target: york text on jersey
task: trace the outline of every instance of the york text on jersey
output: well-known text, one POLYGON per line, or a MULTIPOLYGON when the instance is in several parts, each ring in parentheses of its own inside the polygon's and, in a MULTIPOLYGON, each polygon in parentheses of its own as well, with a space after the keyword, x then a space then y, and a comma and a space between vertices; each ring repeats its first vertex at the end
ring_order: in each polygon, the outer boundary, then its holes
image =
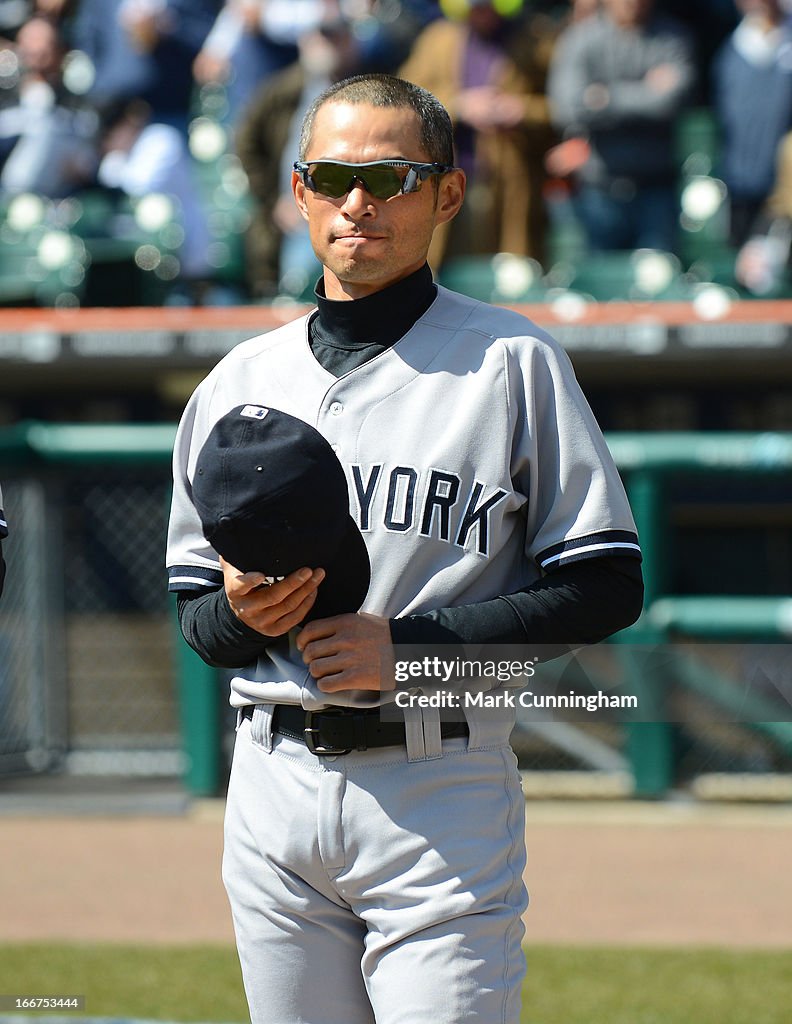
POLYGON ((501 488, 488 489, 486 484, 476 480, 468 493, 464 492, 459 474, 434 468, 422 474, 412 466, 396 465, 388 472, 382 464, 373 464, 365 467, 356 464, 351 466, 352 478, 359 509, 359 527, 364 534, 372 528, 372 518, 381 516, 383 525, 388 532, 405 533, 417 526, 420 535, 436 538, 468 549, 474 544, 478 554, 489 556, 489 521, 492 511, 509 493, 501 488))

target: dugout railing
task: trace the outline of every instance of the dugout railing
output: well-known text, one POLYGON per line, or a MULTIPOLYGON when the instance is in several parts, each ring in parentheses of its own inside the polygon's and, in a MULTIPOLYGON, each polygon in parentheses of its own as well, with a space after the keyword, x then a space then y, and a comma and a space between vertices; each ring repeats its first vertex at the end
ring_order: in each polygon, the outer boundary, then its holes
MULTIPOLYGON (((163 774, 180 772, 191 795, 214 795, 225 783, 224 734, 228 721, 223 680, 178 638, 172 604, 165 594, 163 554, 174 427, 170 424, 94 425, 29 422, 0 430, 0 473, 12 532, 5 546, 10 574, 0 614, 0 772, 69 767, 73 770, 151 771, 158 763, 163 774), (119 673, 127 661, 137 668, 130 678, 119 673), (86 575, 98 582, 82 594, 86 575), (76 700, 87 676, 95 680, 76 700), (112 725, 95 725, 104 713, 112 725), (150 701, 141 713, 140 692, 150 701)), ((792 599, 755 594, 673 594, 670 582, 669 485, 680 479, 784 479, 792 467, 792 433, 612 433, 607 439, 626 484, 642 543, 646 596, 644 616, 615 641, 628 658, 635 645, 661 645, 676 637, 785 642, 792 632, 792 599)), ((675 786, 677 751, 674 722, 664 720, 662 683, 647 699, 655 702, 656 715, 623 725, 611 761, 627 766, 633 795, 659 798, 675 786)), ((792 754, 792 724, 767 720, 760 702, 746 710, 743 696, 740 711, 747 725, 787 758, 792 754)), ((697 698, 722 713, 730 698, 715 673, 694 664, 681 681, 697 698)), ((583 763, 586 745, 597 741, 578 732, 583 763)), ((575 747, 575 729, 565 731, 563 743, 575 747)))

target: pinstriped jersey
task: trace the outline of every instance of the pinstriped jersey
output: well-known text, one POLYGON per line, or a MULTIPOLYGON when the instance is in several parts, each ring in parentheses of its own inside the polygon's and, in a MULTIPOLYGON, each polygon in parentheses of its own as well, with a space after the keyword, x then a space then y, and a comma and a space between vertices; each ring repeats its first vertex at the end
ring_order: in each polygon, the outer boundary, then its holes
MULTIPOLYGON (((445 607, 479 602, 526 587, 546 570, 581 559, 614 554, 641 557, 634 523, 619 475, 565 353, 549 335, 523 316, 439 288, 434 304, 395 345, 337 379, 314 358, 308 340, 309 315, 236 347, 214 368, 192 395, 179 426, 174 453, 174 489, 166 558, 171 590, 213 588, 223 585, 218 557, 204 538, 190 495, 196 458, 212 426, 233 407, 248 403, 274 407, 305 420, 328 438, 347 475, 351 512, 366 542, 371 562, 371 584, 362 610, 391 618, 445 607)), ((295 702, 309 708, 326 707, 327 697, 316 688, 290 638, 283 638, 232 681, 232 702, 295 702)), ((351 694, 333 694, 333 704, 379 702, 351 694)))

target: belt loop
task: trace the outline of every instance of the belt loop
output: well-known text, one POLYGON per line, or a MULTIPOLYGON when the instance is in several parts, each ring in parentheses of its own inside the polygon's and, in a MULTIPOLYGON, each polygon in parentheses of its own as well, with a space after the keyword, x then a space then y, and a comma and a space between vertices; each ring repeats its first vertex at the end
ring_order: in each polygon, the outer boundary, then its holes
POLYGON ((422 710, 422 719, 425 753, 426 759, 437 759, 443 757, 440 715, 438 708, 426 708, 422 710))
POLYGON ((422 709, 411 706, 404 709, 405 737, 408 761, 415 761, 426 760, 426 753, 424 735, 422 709))
POLYGON ((251 724, 251 740, 267 752, 272 752, 272 723, 274 704, 259 704, 254 706, 251 724))
POLYGON ((473 708, 465 708, 465 716, 469 730, 468 746, 471 750, 497 746, 507 743, 512 730, 515 724, 516 714, 515 709, 505 708, 492 708, 484 710, 473 708))

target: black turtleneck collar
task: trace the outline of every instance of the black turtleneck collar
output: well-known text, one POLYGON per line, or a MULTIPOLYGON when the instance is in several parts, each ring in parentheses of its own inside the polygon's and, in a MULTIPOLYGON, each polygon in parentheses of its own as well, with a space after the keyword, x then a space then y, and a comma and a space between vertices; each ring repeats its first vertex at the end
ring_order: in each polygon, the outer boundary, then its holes
POLYGON ((427 310, 436 297, 436 290, 428 263, 418 270, 390 286, 363 298, 355 300, 332 300, 325 297, 323 279, 319 280, 315 292, 319 311, 312 319, 309 326, 309 343, 314 355, 323 367, 335 376, 339 377, 379 354, 397 342, 427 310))

